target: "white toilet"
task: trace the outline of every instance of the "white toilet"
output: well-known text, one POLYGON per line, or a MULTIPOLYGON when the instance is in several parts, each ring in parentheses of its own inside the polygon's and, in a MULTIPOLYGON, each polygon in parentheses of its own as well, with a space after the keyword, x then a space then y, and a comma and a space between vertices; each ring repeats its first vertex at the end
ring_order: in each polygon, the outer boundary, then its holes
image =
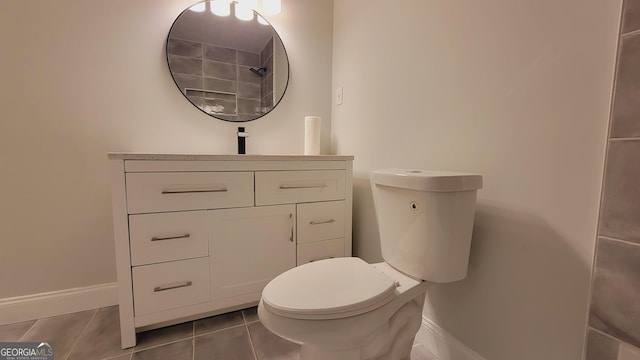
POLYGON ((264 289, 258 309, 259 318, 267 329, 282 337, 302 344, 300 360, 358 360, 362 359, 391 360, 409 359, 412 343, 421 323, 423 306, 428 282, 453 282, 466 277, 477 192, 482 186, 481 175, 460 173, 394 169, 372 171, 371 178, 373 197, 379 226, 383 263, 369 264, 356 257, 330 259, 309 263, 290 270, 273 279, 264 289))

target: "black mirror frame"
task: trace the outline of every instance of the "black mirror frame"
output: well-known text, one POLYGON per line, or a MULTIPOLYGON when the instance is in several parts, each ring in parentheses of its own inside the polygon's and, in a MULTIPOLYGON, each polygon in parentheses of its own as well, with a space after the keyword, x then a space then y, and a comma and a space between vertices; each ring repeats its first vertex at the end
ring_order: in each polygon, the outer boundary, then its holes
MULTIPOLYGON (((212 0, 202 0, 188 7, 179 14, 173 22, 167 36, 165 43, 165 56, 168 70, 176 86, 185 99, 201 112, 216 119, 229 122, 237 123, 253 121, 261 118, 270 113, 280 104, 286 93, 289 86, 291 75, 289 56, 285 46, 279 34, 271 24, 269 21, 262 17, 268 24, 271 28, 273 32, 282 45, 282 49, 287 60, 287 78, 282 94, 279 98, 271 107, 268 111, 255 117, 255 118, 243 120, 232 120, 221 118, 207 112, 199 106, 192 102, 181 89, 171 69, 169 58, 168 45, 172 31, 176 23, 185 12, 190 11, 190 8, 200 3, 205 3, 212 0)), ((254 10, 254 14, 257 16, 262 16, 258 12, 254 10)), ((236 3, 236 1, 231 1, 231 3, 236 3)))

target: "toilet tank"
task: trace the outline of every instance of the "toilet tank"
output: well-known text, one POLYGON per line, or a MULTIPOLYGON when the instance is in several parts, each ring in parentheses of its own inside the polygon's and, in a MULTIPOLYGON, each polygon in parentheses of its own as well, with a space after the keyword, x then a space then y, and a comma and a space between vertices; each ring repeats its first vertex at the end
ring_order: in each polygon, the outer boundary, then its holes
POLYGON ((415 278, 436 282, 452 282, 466 278, 474 218, 477 192, 482 186, 482 176, 474 174, 420 170, 394 169, 374 170, 370 175, 375 209, 379 227, 382 255, 386 262, 395 268, 415 278))

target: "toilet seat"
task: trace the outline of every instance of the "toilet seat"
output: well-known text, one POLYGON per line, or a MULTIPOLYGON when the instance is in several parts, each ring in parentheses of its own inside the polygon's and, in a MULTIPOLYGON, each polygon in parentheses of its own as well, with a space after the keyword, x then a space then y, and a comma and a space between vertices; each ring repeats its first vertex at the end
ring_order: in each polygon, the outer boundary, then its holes
POLYGON ((275 314, 285 317, 297 319, 337 319, 362 314, 378 308, 390 302, 395 296, 396 282, 389 276, 359 258, 351 257, 344 257, 319 261, 303 265, 285 272, 274 279, 263 289, 262 302, 267 309, 275 314))

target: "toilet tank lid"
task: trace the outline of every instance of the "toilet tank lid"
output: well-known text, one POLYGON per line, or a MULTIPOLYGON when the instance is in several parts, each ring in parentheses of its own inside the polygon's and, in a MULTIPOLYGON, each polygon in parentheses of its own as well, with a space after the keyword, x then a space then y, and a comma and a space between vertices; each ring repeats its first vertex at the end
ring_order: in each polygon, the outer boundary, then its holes
POLYGON ((371 171, 371 183, 393 187, 424 191, 447 192, 477 190, 482 188, 482 176, 477 174, 440 171, 408 169, 383 169, 371 171))

